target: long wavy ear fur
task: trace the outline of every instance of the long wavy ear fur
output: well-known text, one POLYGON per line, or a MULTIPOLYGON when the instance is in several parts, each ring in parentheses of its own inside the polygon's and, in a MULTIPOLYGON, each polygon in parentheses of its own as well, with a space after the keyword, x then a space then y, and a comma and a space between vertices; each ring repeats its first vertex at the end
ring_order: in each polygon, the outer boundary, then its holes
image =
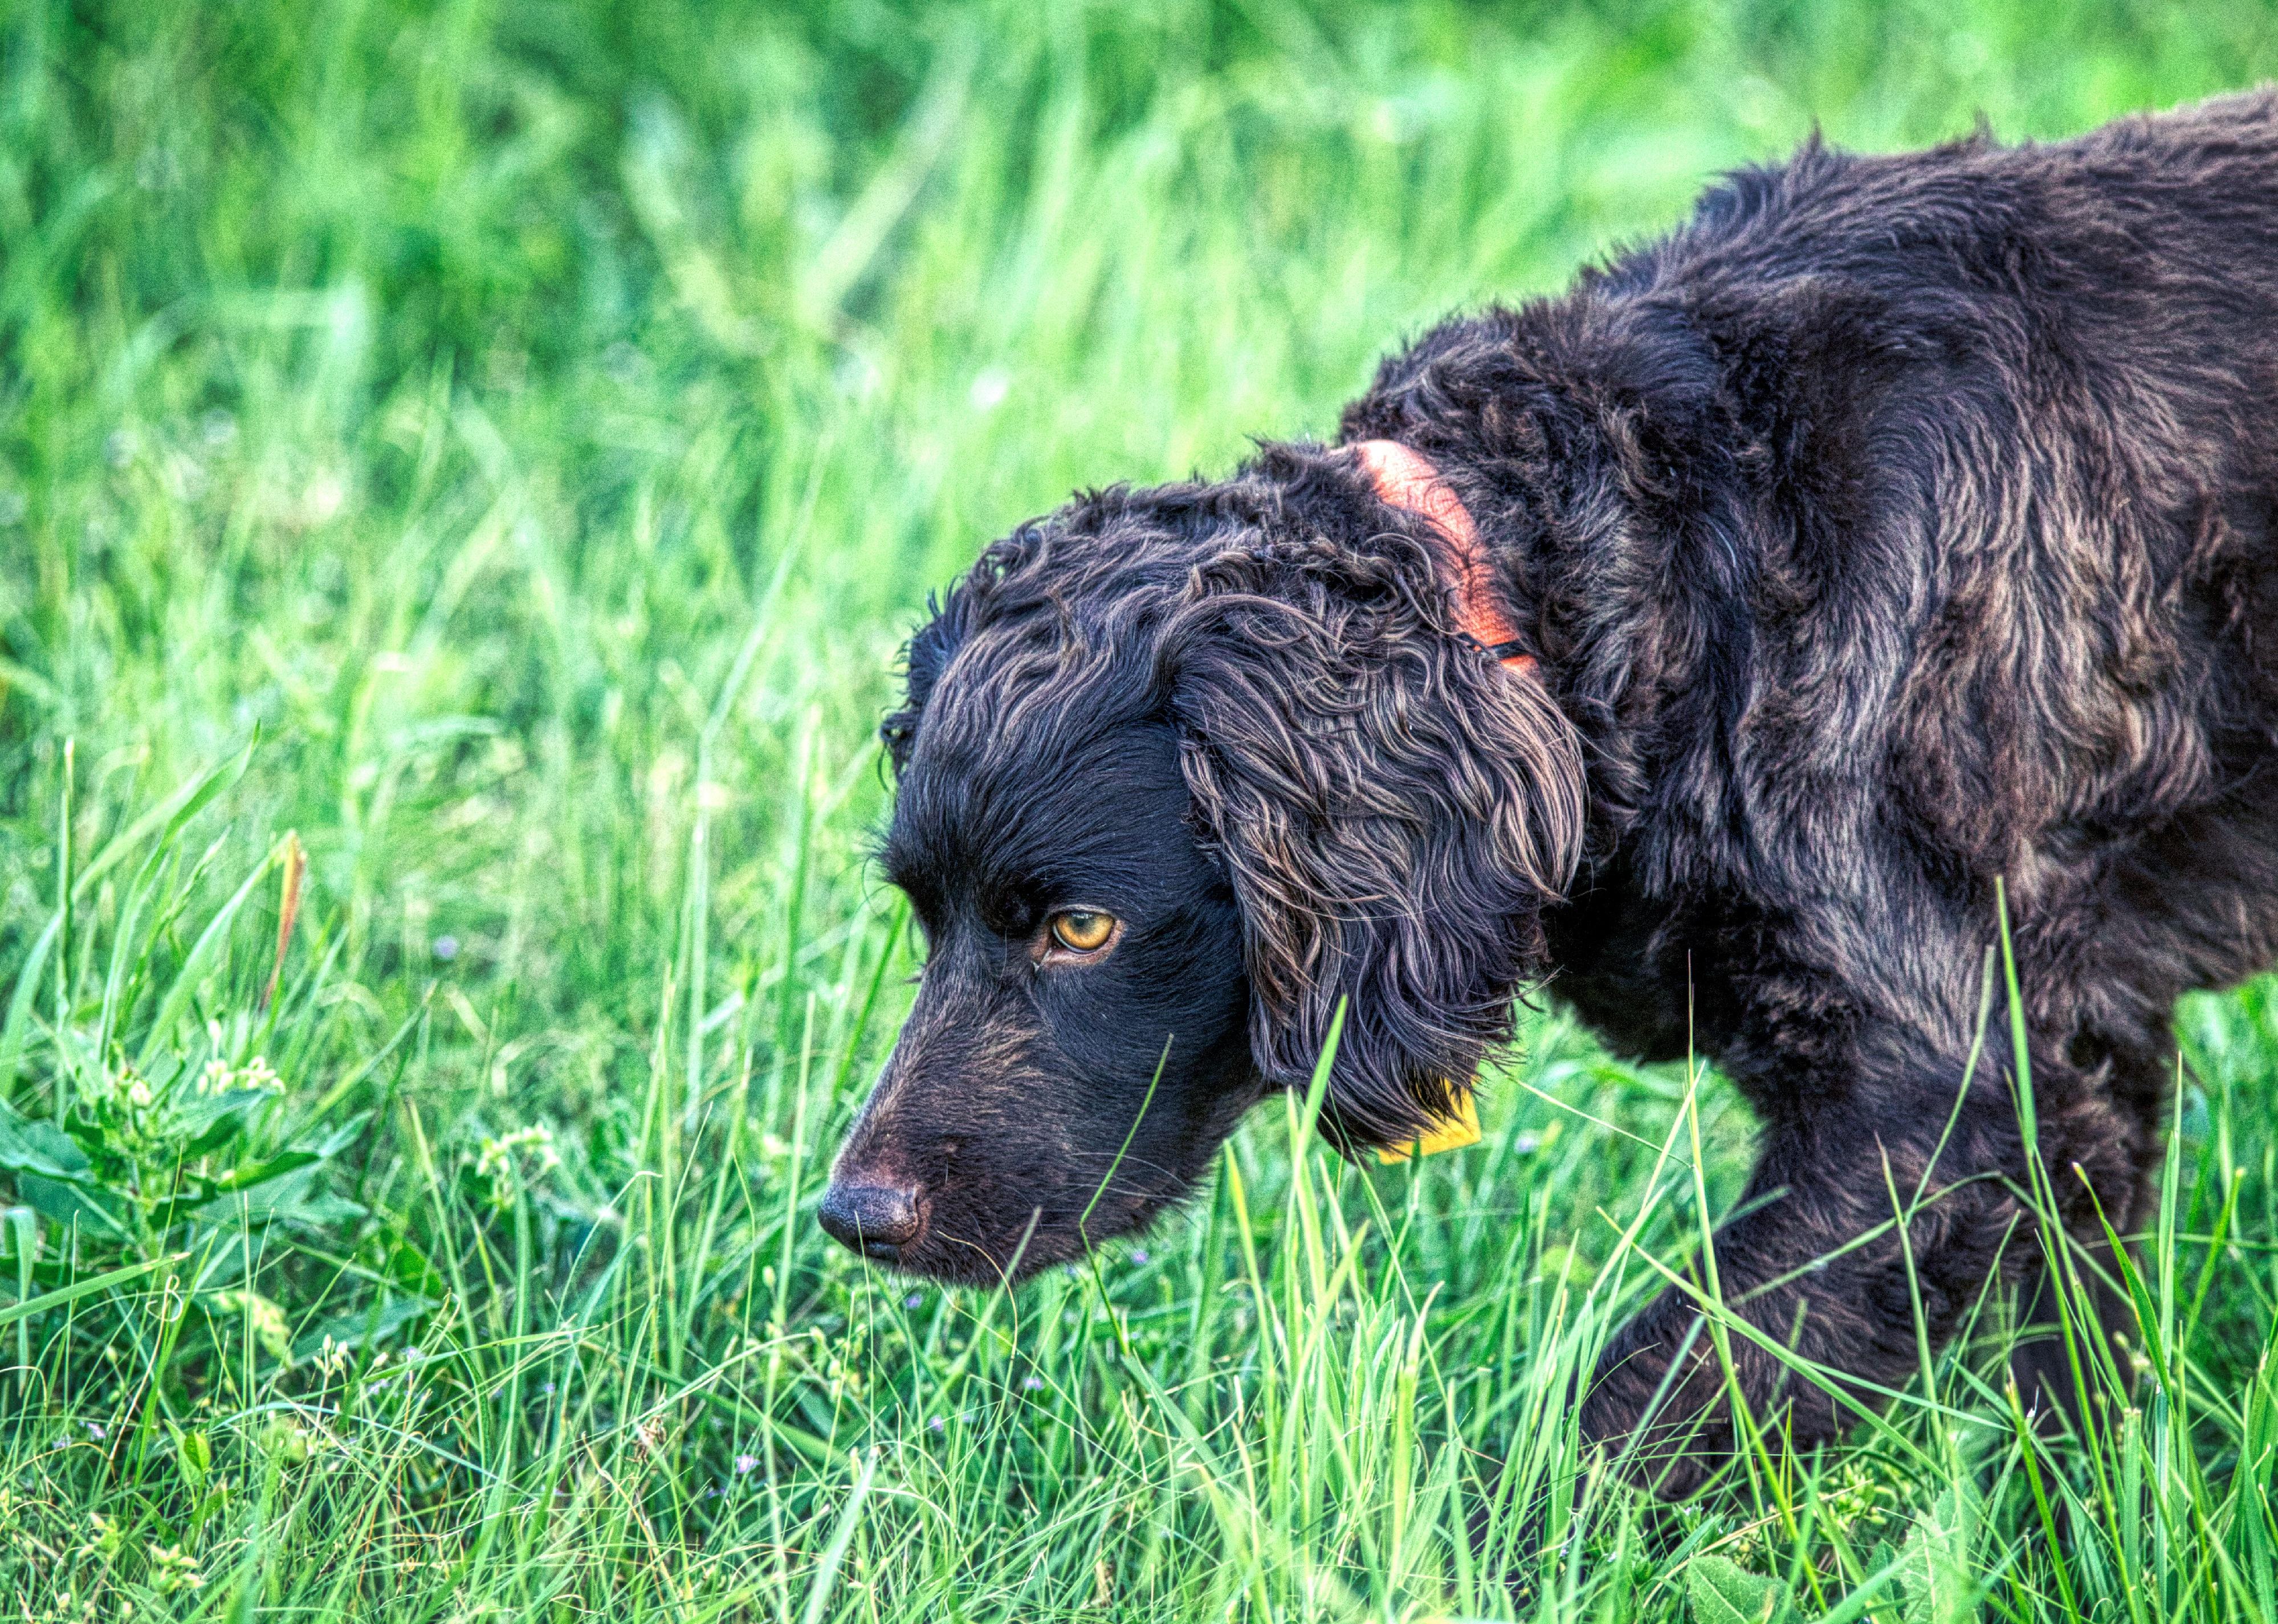
POLYGON ((1511 672, 1454 630, 1452 607, 1415 520, 1379 505, 1344 461, 1317 451, 1275 448, 1244 483, 1264 493, 1257 514, 1197 568, 1162 651, 1184 743, 1183 767, 1205 840, 1221 855, 1244 915, 1255 1061, 1269 1079, 1296 1086, 1310 1077, 1341 998, 1349 1003, 1330 1080, 1328 1133, 1342 1147, 1403 1143, 1454 1109, 1488 1048, 1511 1036, 1516 996, 1543 960, 1540 909, 1563 891, 1582 842, 1585 803, 1579 740, 1533 675, 1511 672))

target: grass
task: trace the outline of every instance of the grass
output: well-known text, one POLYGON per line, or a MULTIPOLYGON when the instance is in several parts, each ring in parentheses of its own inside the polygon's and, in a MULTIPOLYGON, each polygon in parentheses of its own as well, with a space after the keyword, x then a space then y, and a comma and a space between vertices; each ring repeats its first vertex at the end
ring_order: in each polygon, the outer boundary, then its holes
MULTIPOLYGON (((907 1001, 901 914, 862 857, 884 798, 872 731, 915 606, 989 537, 1080 484, 1227 467, 1253 432, 1324 432, 1380 351, 1445 309, 1556 286, 1579 262, 1671 221, 1705 176, 1803 138, 1892 148, 1967 129, 2050 136, 2278 72, 2278 14, 2258 6, 1639 4, 1490 13, 1456 6, 653 6, 248 0, 67 8, 26 0, 0 15, 0 1610, 28 1619, 859 1620, 1593 1618, 2278 1621, 2278 987, 2188 1003, 2167 1205, 2141 1252, 2136 1370, 2089 1369, 2091 1436, 2038 1440, 2003 1391, 2000 1305, 1839 1452, 1752 1470, 1717 1498, 1655 1518, 1577 1452, 1561 1400, 1612 1324, 1688 1256, 1746 1170, 1747 1122, 1713 1075, 1617 1064, 1554 1010, 1493 1088, 1480 1148, 1365 1175, 1323 1158, 1293 1101, 1262 1110, 1181 1219, 1009 1299, 889 1280, 826 1244, 810 1220, 822 1170, 907 1001), (1518 1557, 1529 1509, 1551 1546, 1518 1557)), ((2012 1061, 1994 981, 1986 1064, 2012 1061)))

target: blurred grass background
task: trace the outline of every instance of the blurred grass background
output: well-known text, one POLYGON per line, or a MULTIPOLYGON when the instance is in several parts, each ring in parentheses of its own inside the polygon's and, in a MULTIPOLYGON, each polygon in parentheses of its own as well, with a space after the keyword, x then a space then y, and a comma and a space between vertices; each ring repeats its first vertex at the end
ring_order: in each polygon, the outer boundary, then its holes
MULTIPOLYGON (((895 908, 863 856, 884 797, 872 733, 918 604, 992 536, 1082 484, 1226 469, 1254 434, 1326 433, 1380 353, 1447 309, 1557 288, 1579 264, 1673 223, 1706 178, 1806 139, 1889 149, 1967 133, 2050 138, 2278 72, 2278 11, 2263 4, 1349 4, 573 5, 554 0, 19 3, 0 11, 0 1099, 83 1145, 87 1211, 38 1182, 49 1140, 1 1159, 0 1316, 23 1367, 0 1430, 0 1597, 27 1617, 1038 1618, 1561 1615, 2197 1616, 2272 1621, 2273 1179, 2278 1021, 2267 986, 2190 1004, 2174 1229, 2153 1250, 2160 1388, 2079 1450, 2042 1457, 2004 1430, 1996 1356, 1961 1350, 1924 1380, 1943 1397, 1813 1471, 1657 1525, 1577 1467, 1556 1395, 1650 1275, 1615 1239, 1681 1248, 1696 1195, 1656 1155, 1692 1098, 1686 1075, 1618 1066, 1551 1012, 1494 1095, 1487 1147, 1370 1182, 1293 1155, 1279 1109, 1265 1111, 1184 1219, 1013 1301, 948 1296, 865 1273, 811 1229, 820 1172, 904 1005, 895 908), (1564 1554, 1518 1596, 1467 1525, 1510 1455, 1556 1490, 1564 1554), (195 1218, 149 1193, 195 1164, 209 1198, 256 1166, 302 1179, 290 1203, 195 1218), (210 1064, 248 1086, 242 1152, 201 1149, 187 1103, 210 1064), (276 1000, 267 1003, 290 844, 308 858, 276 1000), (112 844, 218 766, 193 817, 112 844), (150 1271, 61 1302, 99 1264, 150 1271)), ((1702 1185, 1713 1208, 1742 1172, 1746 1123, 1711 1084, 1702 1185)))

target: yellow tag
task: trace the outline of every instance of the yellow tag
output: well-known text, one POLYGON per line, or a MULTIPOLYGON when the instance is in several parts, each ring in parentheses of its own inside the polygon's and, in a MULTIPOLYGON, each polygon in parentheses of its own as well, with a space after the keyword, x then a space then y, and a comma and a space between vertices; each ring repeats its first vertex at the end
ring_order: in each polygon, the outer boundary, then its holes
MULTIPOLYGON (((1461 1148, 1478 1142, 1482 1138, 1474 1094, 1467 1089, 1460 1094, 1455 1117, 1442 1120, 1412 1142, 1415 1154, 1425 1155, 1461 1148)), ((1391 1165, 1410 1159, 1410 1146, 1377 1149, 1379 1162, 1391 1165)))

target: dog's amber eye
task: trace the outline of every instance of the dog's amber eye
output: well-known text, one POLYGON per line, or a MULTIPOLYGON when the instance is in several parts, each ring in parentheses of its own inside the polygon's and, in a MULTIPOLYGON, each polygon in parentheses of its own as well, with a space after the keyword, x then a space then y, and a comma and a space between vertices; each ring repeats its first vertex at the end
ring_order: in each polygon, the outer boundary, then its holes
POLYGON ((1116 921, 1112 915, 1088 910, 1067 910, 1053 914, 1050 922, 1052 937, 1063 948, 1080 953, 1094 952, 1105 945, 1114 932, 1116 921))

